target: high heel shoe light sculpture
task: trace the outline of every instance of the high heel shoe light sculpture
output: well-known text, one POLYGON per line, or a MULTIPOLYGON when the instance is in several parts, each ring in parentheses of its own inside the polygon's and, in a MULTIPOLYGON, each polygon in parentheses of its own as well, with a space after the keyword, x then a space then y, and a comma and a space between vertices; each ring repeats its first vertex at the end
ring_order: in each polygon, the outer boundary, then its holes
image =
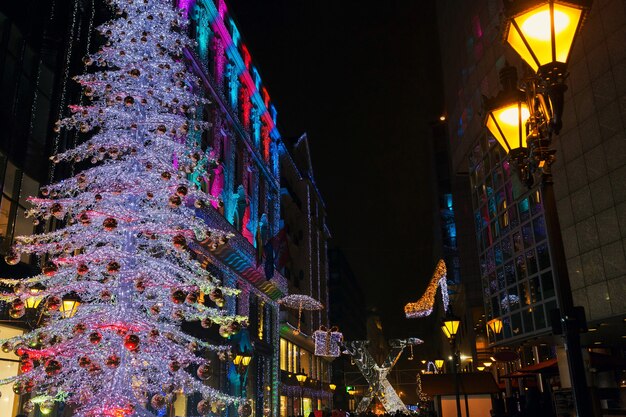
POLYGON ((406 304, 404 308, 405 312, 407 318, 419 318, 428 316, 432 313, 438 285, 441 287, 442 298, 445 312, 448 310, 449 298, 446 277, 447 272, 445 263, 442 259, 437 264, 433 275, 429 284, 421 298, 416 302, 406 304))

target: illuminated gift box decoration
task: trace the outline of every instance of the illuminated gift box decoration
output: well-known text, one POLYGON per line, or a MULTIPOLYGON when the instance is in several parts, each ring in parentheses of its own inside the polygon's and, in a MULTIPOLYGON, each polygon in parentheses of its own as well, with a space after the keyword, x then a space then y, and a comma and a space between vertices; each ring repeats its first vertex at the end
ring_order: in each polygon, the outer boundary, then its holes
POLYGON ((328 357, 339 357, 341 353, 341 349, 340 346, 343 341, 343 334, 339 332, 337 327, 333 327, 327 330, 323 325, 320 329, 314 332, 315 352, 315 356, 328 357))

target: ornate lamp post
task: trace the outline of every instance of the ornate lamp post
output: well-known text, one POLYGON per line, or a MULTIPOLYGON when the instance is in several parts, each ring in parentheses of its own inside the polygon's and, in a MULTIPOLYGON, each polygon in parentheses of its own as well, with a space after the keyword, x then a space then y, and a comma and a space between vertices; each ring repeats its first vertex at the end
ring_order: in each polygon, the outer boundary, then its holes
POLYGON ((555 151, 550 148, 553 134, 557 134, 561 131, 565 84, 568 75, 567 64, 572 46, 588 14, 591 1, 579 0, 558 1, 554 0, 506 2, 505 11, 506 17, 504 39, 535 72, 533 76, 523 81, 520 90, 516 85, 516 72, 506 66, 501 74, 504 91, 485 103, 487 110, 486 126, 511 156, 527 183, 532 184, 536 177, 540 178, 546 224, 555 275, 556 291, 560 309, 561 325, 566 349, 577 415, 583 417, 592 416, 580 343, 580 329, 584 327, 584 314, 579 307, 574 307, 553 187, 551 167, 555 160, 555 151))
POLYGON ((458 377, 459 355, 456 344, 456 337, 460 323, 460 319, 450 314, 445 317, 441 326, 441 328, 444 334, 449 340, 453 356, 453 364, 455 383, 456 406, 457 410, 457 417, 461 417, 462 416, 460 400, 459 384, 458 377))

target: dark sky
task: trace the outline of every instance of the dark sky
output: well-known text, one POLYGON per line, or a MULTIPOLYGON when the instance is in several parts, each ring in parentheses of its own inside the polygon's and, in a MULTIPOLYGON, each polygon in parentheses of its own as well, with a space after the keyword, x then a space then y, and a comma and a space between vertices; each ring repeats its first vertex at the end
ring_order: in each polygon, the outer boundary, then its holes
POLYGON ((316 181, 326 202, 333 243, 344 250, 357 277, 361 282, 370 306, 377 306, 382 315, 387 337, 424 336, 420 328, 429 321, 418 323, 403 318, 403 305, 420 297, 433 269, 438 255, 434 239, 435 203, 429 126, 442 112, 434 0, 386 0, 382 1, 324 0, 230 0, 229 4, 278 112, 279 129, 283 137, 296 137, 306 131, 310 142, 316 181))

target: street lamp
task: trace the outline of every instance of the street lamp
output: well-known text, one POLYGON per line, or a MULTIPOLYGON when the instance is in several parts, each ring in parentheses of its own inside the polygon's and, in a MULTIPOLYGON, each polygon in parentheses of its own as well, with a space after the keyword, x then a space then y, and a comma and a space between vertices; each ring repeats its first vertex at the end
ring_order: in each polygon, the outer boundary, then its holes
POLYGON ((444 334, 449 340, 453 356, 453 365, 455 381, 456 406, 457 410, 457 417, 462 417, 461 409, 458 375, 459 353, 456 347, 456 336, 459 328, 460 322, 459 318, 449 313, 442 322, 441 328, 444 334))
POLYGON ((60 312, 64 318, 72 318, 76 313, 78 308, 81 303, 79 297, 74 294, 68 294, 63 297, 61 305, 59 309, 60 312))
POLYGON ((503 324, 502 320, 498 318, 494 318, 494 319, 488 321, 487 324, 487 329, 490 330, 493 337, 494 343, 498 335, 502 332, 503 324))
POLYGON ((240 353, 241 352, 236 353, 236 354, 233 360, 233 364, 238 367, 241 367, 241 369, 245 369, 248 366, 252 359, 252 354, 245 350, 244 352, 240 353))
POLYGON ((441 372, 444 364, 444 360, 442 359, 438 359, 434 361, 435 363, 435 365, 438 371, 441 372))
POLYGON ((330 383, 329 385, 329 389, 334 392, 336 389, 337 385, 333 383, 330 383))
POLYGON ((235 366, 240 379, 240 394, 242 398, 246 397, 244 388, 246 380, 248 366, 252 359, 252 354, 247 348, 241 351, 237 347, 233 361, 233 365, 235 366))
MULTIPOLYGON (((592 411, 587 388, 585 370, 581 349, 580 330, 584 325, 584 311, 579 307, 574 307, 553 187, 551 167, 555 160, 555 151, 550 149, 553 134, 557 134, 561 131, 564 94, 566 88, 565 81, 568 77, 567 64, 573 44, 589 12, 591 0, 556 0, 506 2, 504 39, 536 73, 522 83, 523 99, 510 100, 510 104, 519 109, 526 103, 529 115, 525 122, 518 116, 516 128, 509 129, 514 134, 509 137, 503 129, 492 131, 494 121, 488 117, 500 107, 493 107, 497 100, 486 100, 487 119, 485 124, 500 143, 499 135, 509 143, 519 143, 524 134, 526 142, 520 144, 521 151, 513 153, 513 148, 504 146, 505 150, 510 153, 522 176, 530 185, 536 175, 540 176, 546 228, 555 277, 555 288, 560 310, 561 328, 556 330, 564 334, 564 338, 577 415, 583 417, 592 416, 592 411)), ((504 89, 513 89, 513 71, 505 67, 502 74, 504 89)))
POLYGON ((30 292, 31 295, 25 300, 25 308, 34 310, 37 309, 40 304, 42 300, 42 296, 37 296, 41 291, 41 289, 37 288, 31 288, 29 292, 30 292))
POLYGON ((307 374, 304 373, 304 369, 301 370, 301 371, 295 374, 295 376, 301 388, 300 403, 300 414, 304 416, 304 409, 303 386, 305 382, 307 379, 307 374))

